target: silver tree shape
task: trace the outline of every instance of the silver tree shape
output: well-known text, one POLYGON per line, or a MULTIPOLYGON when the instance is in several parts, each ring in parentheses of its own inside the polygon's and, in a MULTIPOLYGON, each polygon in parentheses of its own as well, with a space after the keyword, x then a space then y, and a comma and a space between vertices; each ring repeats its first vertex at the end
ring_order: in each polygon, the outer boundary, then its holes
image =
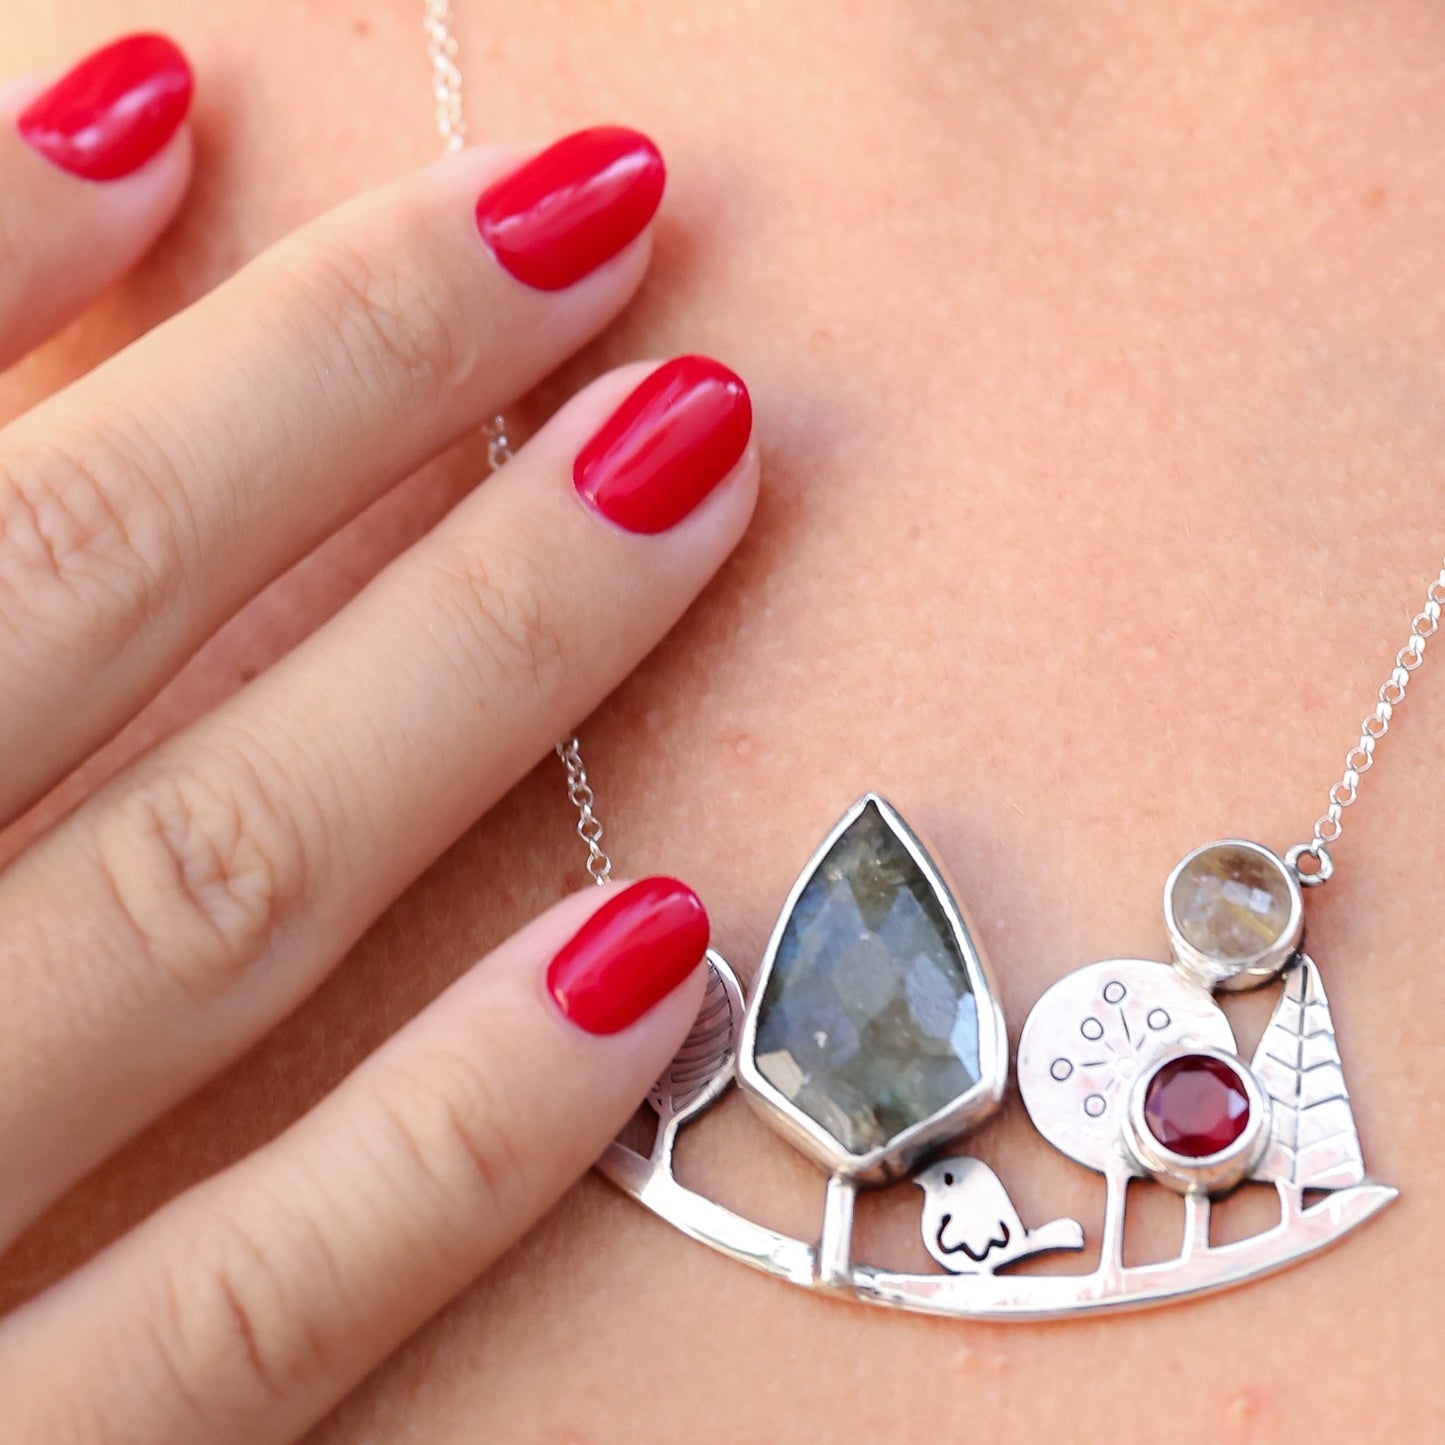
MULTIPOLYGON (((1122 1145, 1122 1125, 1130 1087, 1149 1063, 1171 1048, 1192 1042, 1234 1051, 1235 1040, 1227 1018, 1211 996, 1167 965, 1140 960, 1116 960, 1089 965, 1065 976, 1042 994, 1027 1018, 1020 1041, 1017 1069, 1020 1091, 1032 1122, 1045 1139, 1070 1158, 1105 1175, 1106 1194, 1100 1272, 1114 1272, 1121 1266, 1125 1199, 1130 1179, 1139 1171, 1122 1145)), ((1195 1231, 1207 1228, 1207 1213, 1192 1220, 1195 1231)))
POLYGON ((715 950, 707 950, 709 977, 698 1015, 680 1050, 649 1092, 648 1102, 659 1117, 652 1155, 653 1161, 670 1171, 677 1130, 713 1105, 732 1081, 738 1036, 741 1030, 744 1007, 741 988, 730 966, 715 950))

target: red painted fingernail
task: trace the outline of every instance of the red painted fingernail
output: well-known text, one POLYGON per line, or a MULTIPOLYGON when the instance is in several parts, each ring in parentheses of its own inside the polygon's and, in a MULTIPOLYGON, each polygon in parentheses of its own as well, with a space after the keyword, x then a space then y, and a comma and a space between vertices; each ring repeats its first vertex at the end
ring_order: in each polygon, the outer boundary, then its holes
POLYGON ((158 34, 137 34, 119 40, 88 56, 30 105, 17 120, 20 133, 30 145, 61 168, 85 179, 105 181, 124 177, 141 167, 165 146, 187 114, 193 89, 192 71, 184 55, 172 41, 158 34))
POLYGON ((568 287, 619 252, 642 232, 656 211, 665 185, 665 168, 659 151, 645 135, 620 127, 599 127, 567 136, 485 191, 476 204, 476 221, 482 236, 501 264, 517 281, 550 292, 568 287))
POLYGON ((665 363, 632 392, 579 453, 574 464, 574 484, 580 496, 607 519, 630 532, 655 535, 686 517, 738 463, 747 445, 752 425, 751 401, 742 379, 714 360, 689 355, 665 363))
POLYGON ((683 883, 669 878, 650 878, 621 890, 599 909, 553 959, 547 974, 547 988, 564 1016, 592 1034, 613 1034, 633 1024, 683 981, 703 959, 709 940, 709 920, 697 895, 683 883))

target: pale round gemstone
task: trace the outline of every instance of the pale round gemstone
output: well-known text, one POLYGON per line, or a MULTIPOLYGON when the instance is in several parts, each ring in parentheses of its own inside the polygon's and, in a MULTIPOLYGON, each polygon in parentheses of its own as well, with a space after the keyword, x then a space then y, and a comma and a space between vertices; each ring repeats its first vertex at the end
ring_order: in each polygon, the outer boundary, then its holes
POLYGON ((1181 937, 1202 955, 1221 962, 1241 962, 1265 953, 1280 944, 1291 924, 1293 892, 1283 864, 1268 853, 1225 842, 1200 850, 1181 867, 1175 880, 1170 903, 1174 925, 1181 937))

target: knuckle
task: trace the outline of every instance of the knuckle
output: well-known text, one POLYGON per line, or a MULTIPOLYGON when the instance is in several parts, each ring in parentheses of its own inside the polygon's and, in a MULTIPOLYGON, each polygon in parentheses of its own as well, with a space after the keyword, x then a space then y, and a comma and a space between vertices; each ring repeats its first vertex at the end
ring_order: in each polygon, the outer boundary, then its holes
POLYGON ((281 790, 255 762, 235 754, 200 765, 164 770, 138 784, 96 826, 97 853, 112 895, 147 960, 197 1002, 218 998, 238 981, 247 966, 267 950, 272 934, 289 917, 306 884, 307 850, 299 823, 281 800, 281 790))
POLYGON ((547 604, 548 583, 540 563, 523 554, 506 555, 493 538, 481 547, 456 546, 431 569, 428 606, 443 617, 450 634, 457 639, 468 686, 480 695, 490 697, 511 692, 545 696, 554 686, 566 658, 563 635, 547 604))
POLYGON ((444 1199, 496 1215, 507 1215, 526 1190, 526 1153, 515 1131, 514 1114, 503 1094, 496 1058, 486 1068, 454 1050, 432 1049, 387 1078, 378 1102, 405 1158, 444 1199))
POLYGON ((458 287, 447 280, 447 267, 430 268, 411 260, 399 263, 373 259, 364 249, 338 238, 309 242, 305 260, 290 273, 299 284, 297 291, 321 338, 329 337, 340 344, 362 386, 369 391, 379 386, 408 400, 429 400, 438 392, 456 387, 475 365, 476 343, 463 342, 460 319, 467 313, 458 287))
POLYGON ((154 1285, 158 1296, 151 1311, 153 1344, 175 1391, 198 1419, 213 1428, 238 1425, 241 1420, 304 1391, 310 1382, 330 1375, 336 1348, 318 1324, 318 1298, 327 1299, 340 1288, 336 1262, 320 1231, 310 1227, 287 1231, 283 1248, 267 1248, 263 1235, 232 1212, 219 1212, 207 1220, 185 1249, 172 1252, 154 1285))
POLYGON ((41 442, 21 442, 0 459, 0 620, 25 637, 58 625, 70 633, 77 627, 117 647, 168 601, 180 578, 178 535, 158 477, 166 474, 160 452, 138 433, 132 420, 111 425, 95 419, 83 435, 50 434, 41 442))

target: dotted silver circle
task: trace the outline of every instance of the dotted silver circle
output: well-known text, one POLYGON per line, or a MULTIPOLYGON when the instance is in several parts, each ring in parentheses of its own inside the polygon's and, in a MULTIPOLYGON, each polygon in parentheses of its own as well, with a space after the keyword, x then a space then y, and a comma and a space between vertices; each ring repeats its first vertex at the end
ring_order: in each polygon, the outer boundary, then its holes
POLYGON ((1056 1058, 1050 1066, 1050 1074, 1053 1079, 1060 1082, 1067 1080, 1072 1075, 1074 1068, 1072 1062, 1065 1058, 1056 1058))
POLYGON ((1125 985, 1117 980, 1112 980, 1105 985, 1103 992, 1103 999, 1110 1004, 1117 1004, 1123 1000, 1127 992, 1125 985))
POLYGON ((1087 1096, 1083 1102, 1084 1112, 1091 1118, 1100 1118, 1104 1113, 1107 1106, 1105 1098, 1100 1094, 1095 1093, 1087 1096))
POLYGON ((1171 1021, 1170 1016, 1164 1008, 1154 1008, 1147 1016, 1146 1022, 1151 1029, 1160 1030, 1168 1027, 1171 1021))
POLYGON ((1080 1025, 1080 1031, 1084 1038, 1090 1041, 1098 1041, 1103 1037, 1104 1031, 1102 1023, 1096 1018, 1091 1016, 1085 1018, 1080 1025))

